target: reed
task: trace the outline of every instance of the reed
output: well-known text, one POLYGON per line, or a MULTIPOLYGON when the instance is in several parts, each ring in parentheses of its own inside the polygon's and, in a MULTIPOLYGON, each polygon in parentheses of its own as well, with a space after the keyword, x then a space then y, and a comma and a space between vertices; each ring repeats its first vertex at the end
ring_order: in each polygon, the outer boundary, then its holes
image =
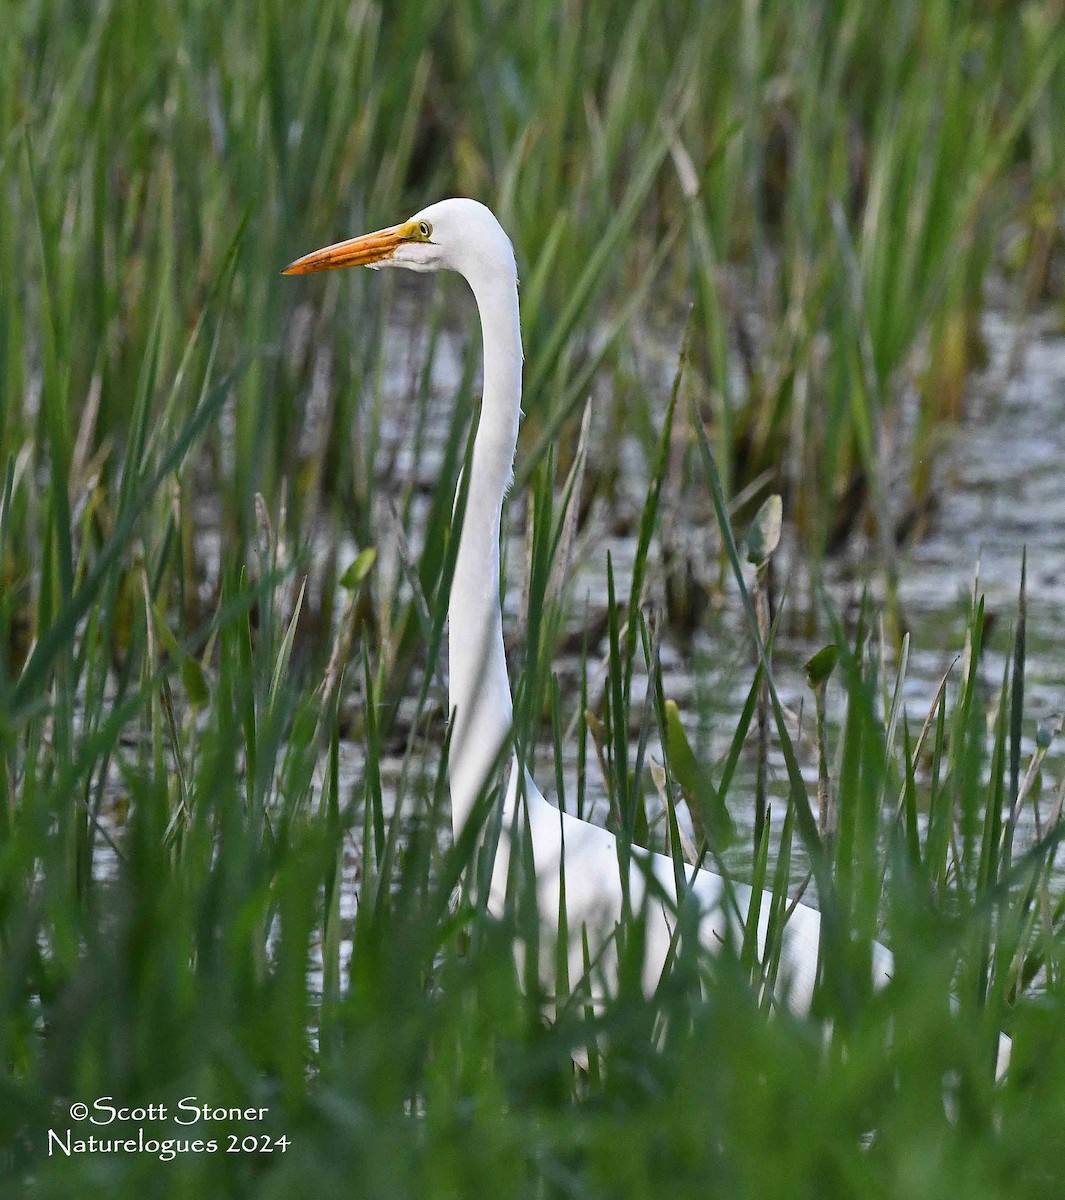
MULTIPOLYGON (((977 588, 951 670, 928 712, 904 703, 908 642, 890 634, 899 524, 933 487, 932 452, 961 414, 990 274, 1017 275, 1021 308, 1052 288, 1057 240, 1045 212, 1060 199, 1065 31, 1059 4, 915 3, 480 2, 156 4, 30 0, 12 6, 0 47, 0 1164, 7 1186, 37 1195, 657 1196, 683 1189, 725 1195, 1057 1196, 1065 1099, 1065 908, 1054 872, 1062 799, 1045 757, 1057 727, 1037 724, 1025 696, 1026 574, 1007 650, 991 654, 977 588), (542 783, 584 812, 599 798, 625 840, 669 848, 681 872, 691 808, 694 853, 773 890, 772 932, 763 957, 750 937, 706 962, 684 935, 654 997, 640 991, 641 913, 625 918, 618 994, 594 1012, 580 979, 552 997, 514 969, 514 941, 533 951, 539 935, 521 871, 504 921, 485 913, 494 794, 458 844, 449 835, 441 633, 456 545, 449 534, 476 404, 476 344, 456 356, 457 284, 413 292, 355 272, 290 289, 276 275, 299 251, 394 219, 452 191, 481 195, 514 233, 522 280, 527 412, 507 520, 515 626, 516 741, 542 783), (74 1100, 173 1104, 187 1096, 270 1111, 255 1133, 290 1139, 283 1153, 48 1156, 47 1129, 68 1129, 74 1100), (766 613, 736 544, 762 501, 776 493, 835 662, 817 740, 782 702, 774 643, 791 598, 778 577, 780 612, 766 613), (729 607, 752 668, 721 756, 703 738, 709 718, 662 664, 712 602, 729 607), (805 877, 827 917, 816 1012, 805 1022, 772 1009, 788 900, 805 877), (887 601, 847 626, 820 585, 826 558, 858 542, 887 601), (753 848, 745 840, 745 748, 757 712, 784 786, 769 790, 753 848), (616 537, 595 612, 571 584, 595 522, 616 537), (877 996, 862 986, 874 937, 896 949, 897 977, 877 996), (1011 1078, 994 1087, 997 1030, 1015 1037, 1011 1078), (715 555, 698 556, 683 536, 685 522, 716 529, 715 555), (836 836, 823 839, 813 813, 822 793, 836 805, 836 836)), ((165 1136, 248 1134, 228 1121, 165 1136)))

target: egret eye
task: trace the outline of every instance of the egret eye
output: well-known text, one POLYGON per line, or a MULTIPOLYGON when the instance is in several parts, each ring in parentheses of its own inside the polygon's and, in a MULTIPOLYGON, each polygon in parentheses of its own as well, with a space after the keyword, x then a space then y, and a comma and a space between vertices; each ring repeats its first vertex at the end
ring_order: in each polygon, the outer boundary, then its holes
POLYGON ((427 221, 421 221, 418 226, 418 230, 421 237, 428 239, 432 232, 432 227, 427 221))

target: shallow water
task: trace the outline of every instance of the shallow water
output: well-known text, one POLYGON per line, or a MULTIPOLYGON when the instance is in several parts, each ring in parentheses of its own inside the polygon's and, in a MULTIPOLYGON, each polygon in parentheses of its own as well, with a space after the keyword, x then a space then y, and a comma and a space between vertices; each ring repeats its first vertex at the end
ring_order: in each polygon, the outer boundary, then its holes
MULTIPOLYGON (((1047 322, 1033 321, 1022 329, 994 312, 983 323, 990 361, 971 383, 964 420, 937 456, 934 479, 937 504, 923 537, 899 553, 899 598, 911 639, 903 694, 911 730, 919 731, 943 678, 963 649, 966 611, 977 569, 988 612, 997 617, 981 666, 985 706, 991 711, 1009 653, 1017 606, 1022 549, 1028 554, 1027 656, 1023 770, 1034 750, 1037 727, 1065 709, 1065 337, 1047 322)), ((388 576, 399 570, 390 504, 413 484, 411 550, 416 554, 468 348, 463 329, 446 329, 433 345, 427 418, 417 445, 411 431, 411 396, 428 359, 424 301, 397 293, 382 355, 389 368, 382 390, 378 567, 382 594, 389 592, 388 576)), ((665 695, 677 701, 697 753, 705 762, 718 763, 727 751, 754 674, 754 654, 734 588, 717 594, 699 630, 688 640, 665 633, 661 651, 665 695)), ((778 554, 778 588, 788 595, 774 654, 774 673, 812 798, 816 791, 816 762, 812 742, 812 705, 801 666, 830 636, 826 630, 810 638, 811 589, 798 564, 790 571, 788 527, 778 554)), ((606 608, 606 555, 611 555, 619 598, 627 597, 637 539, 617 532, 619 514, 596 504, 577 540, 568 595, 568 630, 594 625, 606 608)), ((506 556, 509 567, 504 621, 514 678, 520 668, 524 501, 520 494, 511 498, 506 556)), ((755 766, 753 730, 727 800, 740 834, 725 861, 742 874, 750 860, 755 766)), ((850 630, 864 587, 878 585, 860 569, 864 548, 858 542, 827 565, 825 582, 830 600, 850 630)), ((646 491, 643 448, 634 439, 600 440, 627 466, 615 505, 633 528, 646 491)), ((716 526, 710 509, 671 511, 667 485, 662 514, 691 539, 696 557, 717 571, 716 526)), ((1065 777, 1065 738, 1058 738, 1044 761, 1043 812, 1048 812, 1065 777)), ((774 736, 770 744, 769 790, 775 827, 782 822, 788 777, 774 736)), ((657 380, 665 399, 677 346, 658 344, 643 363, 649 387, 657 380)), ((589 742, 586 802, 594 820, 606 818, 605 787, 589 742)), ((580 659, 570 652, 555 659, 568 718, 579 683, 580 659)), ((605 638, 589 647, 589 707, 598 710, 606 650, 605 638)), ((572 736, 563 745, 563 780, 567 808, 575 809, 577 747, 572 736)), ((536 751, 536 778, 545 795, 556 798, 551 745, 545 741, 536 751)), ((347 788, 362 772, 362 746, 352 741, 341 746, 341 776, 347 788)), ((403 762, 398 755, 381 763, 387 813, 394 808, 403 762)), ((830 743, 842 713, 841 688, 829 689, 830 743)), ((435 772, 433 743, 414 760, 413 777, 435 772)), ((655 545, 649 572, 651 604, 663 601, 655 545)), ((115 869, 113 852, 101 841, 94 867, 108 877, 115 869)), ((647 680, 637 670, 631 690, 638 716, 647 680)), ((1035 834, 1031 809, 1019 825, 1019 845, 1035 834)), ((357 847, 349 846, 348 879, 356 877, 357 847)), ((806 874, 801 855, 793 861, 793 884, 806 874)), ((1064 848, 1056 861, 1059 883, 1065 885, 1064 848)), ((647 748, 652 761, 662 756, 654 737, 647 748)), ((657 798, 645 776, 651 810, 657 798)))
MULTIPOLYGON (((920 728, 945 674, 963 650, 966 610, 977 572, 988 612, 996 618, 980 667, 988 706, 993 701, 1008 657, 1017 607, 1022 551, 1027 547, 1028 563, 1025 760, 1034 752, 1037 726, 1065 709, 1065 602, 1065 336, 1038 318, 1021 328, 993 311, 983 323, 989 363, 970 385, 963 422, 937 454, 934 474, 935 506, 921 539, 899 552, 899 600, 911 639, 903 695, 912 731, 920 728)), ((728 588, 692 639, 665 636, 662 653, 665 694, 677 701, 704 759, 716 761, 726 752, 753 675, 753 649, 745 632, 737 598, 728 588)), ((445 333, 437 343, 431 370, 432 399, 424 443, 414 452, 402 399, 426 349, 415 334, 417 314, 401 304, 386 356, 395 354, 394 388, 386 398, 397 408, 383 427, 392 470, 427 487, 433 483, 452 395, 462 372, 462 332, 445 333)), ((800 720, 799 757, 813 793, 817 768, 811 745, 812 709, 801 666, 830 636, 809 637, 810 581, 788 567, 788 531, 778 555, 778 582, 789 594, 773 665, 782 702, 800 720)), ((627 595, 636 537, 616 535, 617 514, 594 509, 579 539, 569 595, 569 628, 580 627, 586 612, 592 624, 605 608, 607 553, 612 559, 619 597, 627 595)), ((856 540, 827 566, 825 583, 831 601, 850 629, 867 578, 858 569, 866 549, 856 540)), ((511 503, 505 624, 509 642, 520 643, 523 500, 519 495, 511 503)), ((617 506, 636 516, 645 493, 643 450, 635 440, 607 441, 626 469, 617 506)), ((729 798, 734 817, 744 834, 753 828, 753 750, 746 755, 729 798)), ((680 517, 704 562, 715 562, 715 527, 708 507, 705 514, 680 517)), ((1044 765, 1043 806, 1047 811, 1064 775, 1061 743, 1052 747, 1044 765)), ((658 346, 645 365, 649 386, 668 387, 671 348, 658 346)), ((782 759, 775 745, 771 751, 770 792, 781 817, 787 781, 782 759)), ((604 788, 589 744, 588 798, 598 820, 604 815, 604 788)), ((574 808, 577 749, 571 738, 563 748, 566 807, 574 808)), ((571 655, 555 662, 564 695, 576 692, 580 660, 571 655)), ((549 797, 555 792, 549 745, 537 752, 537 781, 549 797)), ((743 835, 730 857, 741 870, 751 839, 743 835)), ((605 642, 588 648, 590 666, 605 656, 605 642)), ((661 589, 652 567, 651 601, 661 603, 661 589)), ((1035 829, 1030 812, 1021 823, 1021 841, 1035 829)), ((842 702, 830 692, 830 715, 838 721, 842 702)), ((636 676, 632 696, 643 697, 643 680, 636 676)), ((652 740, 649 753, 658 758, 661 751, 652 740)))
MULTIPOLYGON (((1009 654, 1017 607, 1022 551, 1028 549, 1026 697, 1022 772, 1035 748, 1037 727, 1065 709, 1065 602, 1065 336, 1035 322, 1021 330, 994 312, 984 320, 989 365, 971 384, 964 420, 938 455, 935 472, 936 506, 922 538, 899 553, 899 599, 911 639, 903 694, 912 732, 919 730, 941 683, 963 649, 967 609, 977 572, 988 612, 996 617, 982 661, 983 703, 991 711, 1009 654)), ((689 641, 665 634, 661 652, 665 694, 678 702, 695 746, 705 761, 718 761, 726 752, 753 678, 754 656, 734 589, 726 589, 723 600, 689 641)), ((463 368, 460 335, 443 337, 434 358, 432 414, 422 446, 415 453, 403 415, 404 381, 414 377, 423 348, 409 330, 417 328, 409 313, 388 347, 400 360, 389 399, 398 409, 383 427, 392 471, 432 487, 453 391, 463 368)), ((828 636, 805 636, 811 605, 808 579, 788 569, 788 532, 779 552, 788 599, 773 662, 781 700, 796 720, 791 731, 812 798, 816 790, 816 764, 812 744, 812 707, 801 666, 828 636)), ((579 541, 569 594, 569 628, 605 610, 607 552, 613 563, 619 596, 627 595, 636 546, 635 537, 613 535, 608 515, 595 511, 579 541)), ((749 866, 753 838, 753 734, 728 798, 740 836, 723 861, 742 876, 749 866)), ((864 549, 858 543, 828 565, 825 582, 831 601, 850 630, 864 588, 878 585, 858 569, 864 549)), ((520 654, 521 569, 525 556, 522 533, 513 531, 507 544, 509 571, 504 625, 509 640, 520 654)), ((1065 751, 1060 738, 1045 759, 1042 813, 1047 814, 1065 777, 1065 751)), ((782 822, 788 778, 775 739, 771 741, 769 790, 775 828, 782 822)), ((642 450, 633 441, 616 449, 629 468, 628 492, 637 513, 645 491, 642 450)), ((586 801, 594 820, 606 817, 606 790, 589 743, 586 801)), ((566 807, 575 809, 577 747, 572 736, 563 747, 566 807)), ((536 776, 545 795, 556 797, 551 745, 537 747, 536 776)), ((590 704, 596 709, 606 649, 605 641, 589 648, 590 704)), ((562 654, 554 663, 565 696, 577 691, 581 660, 562 654)), ((361 748, 350 743, 342 748, 342 773, 353 782, 362 770, 361 748)), ((402 760, 383 763, 387 804, 394 805, 402 760)), ((714 560, 712 516, 688 532, 714 560)), ((352 915, 358 851, 349 846, 345 908, 352 915)), ((1018 827, 1017 847, 1035 838, 1034 818, 1028 808, 1018 827)), ((796 845, 792 865, 793 893, 807 875, 802 850, 796 845)), ((831 738, 842 715, 842 697, 830 691, 831 738)), ((1065 851, 1059 850, 1055 868, 1058 886, 1065 887, 1065 851)), ((511 526, 522 526, 521 498, 513 498, 511 526)), ((642 700, 646 680, 637 671, 631 695, 642 700)), ((662 755, 654 738, 647 749, 652 760, 662 755)), ((661 602, 660 584, 652 584, 651 600, 661 602)), ((347 940, 340 954, 345 965, 351 946, 347 940)), ((811 887, 803 898, 817 903, 811 887)), ((511 674, 521 666, 515 652, 511 674)))

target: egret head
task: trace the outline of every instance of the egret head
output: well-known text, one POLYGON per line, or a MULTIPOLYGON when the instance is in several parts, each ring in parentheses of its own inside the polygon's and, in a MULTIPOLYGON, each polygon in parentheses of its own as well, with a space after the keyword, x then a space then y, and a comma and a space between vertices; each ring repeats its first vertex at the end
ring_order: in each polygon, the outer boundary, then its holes
POLYGON ((504 278, 516 282, 514 253, 510 241, 491 210, 479 202, 464 198, 452 198, 430 205, 400 224, 334 244, 301 257, 284 269, 283 274, 303 274, 352 266, 401 267, 420 272, 453 270, 465 276, 476 290, 481 280, 504 278))

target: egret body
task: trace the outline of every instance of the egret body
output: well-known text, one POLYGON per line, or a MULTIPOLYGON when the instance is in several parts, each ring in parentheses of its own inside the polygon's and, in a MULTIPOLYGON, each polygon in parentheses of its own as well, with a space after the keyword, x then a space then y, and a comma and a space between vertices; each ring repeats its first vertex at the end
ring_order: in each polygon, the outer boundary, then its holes
MULTIPOLYGON (((315 251, 289 265, 285 274, 301 274, 350 266, 399 267, 422 272, 451 269, 464 277, 472 289, 480 319, 483 345, 483 394, 449 605, 449 704, 454 725, 449 763, 453 827, 457 837, 488 780, 512 725, 512 702, 505 655, 500 598, 500 522, 503 501, 511 481, 520 418, 522 355, 515 253, 505 232, 488 207, 469 199, 447 199, 425 208, 404 223, 315 251)), ((502 833, 490 890, 489 909, 502 914, 511 855, 510 835, 527 821, 535 870, 541 940, 540 971, 546 992, 552 994, 559 923, 560 879, 564 873, 570 983, 583 979, 585 968, 581 931, 585 930, 595 971, 590 981, 593 998, 607 993, 616 979, 617 958, 611 943, 623 915, 624 893, 617 839, 607 830, 559 810, 542 796, 527 773, 521 789, 516 758, 503 801, 502 833)), ((647 904, 645 988, 654 988, 666 963, 677 922, 677 889, 673 859, 635 847, 625 859, 631 912, 647 904)), ((797 903, 784 930, 778 991, 797 1012, 807 1011, 813 993, 820 932, 820 913, 797 903)), ((699 942, 717 952, 728 932, 739 933, 739 913, 748 911, 751 888, 733 883, 734 903, 730 906, 724 879, 706 869, 690 876, 682 903, 698 905, 699 942)), ((873 944, 873 983, 879 987, 890 978, 894 961, 885 946, 873 944)), ((772 904, 766 892, 760 908, 759 947, 763 950, 772 904)))

